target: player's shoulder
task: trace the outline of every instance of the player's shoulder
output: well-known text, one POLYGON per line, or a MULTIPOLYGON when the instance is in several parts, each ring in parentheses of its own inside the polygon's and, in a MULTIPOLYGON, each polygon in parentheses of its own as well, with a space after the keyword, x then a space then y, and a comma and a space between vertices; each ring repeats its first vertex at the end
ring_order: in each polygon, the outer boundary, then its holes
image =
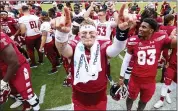
POLYGON ((154 32, 153 36, 158 37, 163 35, 167 35, 168 34, 164 31, 156 31, 158 32, 154 32))
POLYGON ((29 15, 29 18, 34 19, 39 19, 39 17, 35 15, 29 15))
POLYGON ((11 42, 10 38, 4 33, 2 32, 0 32, 1 36, 0 34, 0 51, 1 51, 7 46, 9 46, 7 45, 11 43, 11 42))
POLYGON ((40 30, 47 30, 48 28, 48 31, 51 27, 49 22, 43 22, 40 27, 40 30))
POLYGON ((21 21, 27 18, 27 16, 21 16, 19 19, 19 21, 21 21))
POLYGON ((50 26, 50 22, 44 22, 40 25, 43 26, 50 26))
POLYGON ((158 31, 154 33, 153 36, 154 40, 156 41, 160 41, 166 38, 167 37, 168 37, 167 33, 163 31, 158 31))
POLYGON ((139 37, 136 35, 129 37, 127 41, 127 45, 131 45, 132 46, 136 45, 139 41, 139 37))

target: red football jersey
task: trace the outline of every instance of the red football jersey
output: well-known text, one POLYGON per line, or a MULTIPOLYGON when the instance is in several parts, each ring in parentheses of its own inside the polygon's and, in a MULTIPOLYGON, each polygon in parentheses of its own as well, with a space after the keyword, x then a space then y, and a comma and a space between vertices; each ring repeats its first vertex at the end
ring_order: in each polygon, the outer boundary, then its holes
POLYGON ((161 30, 167 33, 168 35, 169 37, 170 35, 174 28, 175 30, 176 26, 163 26, 163 25, 159 27, 159 30, 161 30))
MULTIPOLYGON (((172 52, 170 56, 169 63, 169 64, 177 64, 177 48, 174 48, 173 50, 172 48, 172 52)), ((177 66, 178 65, 176 65, 176 66, 177 66)))
POLYGON ((114 16, 114 12, 117 12, 118 13, 117 9, 116 11, 110 12, 112 11, 107 11, 106 14, 106 20, 109 21, 115 21, 114 16))
POLYGON ((15 26, 17 23, 18 22, 14 19, 10 17, 6 18, 8 19, 1 19, 1 21, 0 21, 3 31, 9 36, 11 36, 15 34, 17 30, 15 26))
POLYGON ((58 17, 62 16, 62 12, 56 12, 56 17, 58 17))
MULTIPOLYGON (((26 62, 26 59, 25 58, 19 51, 12 40, 11 41, 10 37, 8 37, 5 33, 1 32, 0 39, 0 52, 4 50, 2 49, 5 49, 9 44, 13 44, 12 45, 18 57, 19 62, 21 65, 26 62)), ((1 59, 1 55, 0 57, 0 67, 1 65, 0 69, 2 72, 6 72, 7 71, 7 67, 8 67, 6 63, 1 59)))
POLYGON ((33 9, 31 9, 30 12, 31 15, 35 15, 35 10, 33 9))
MULTIPOLYGON (((106 50, 109 45, 111 45, 111 41, 104 41, 100 40, 98 41, 100 45, 101 62, 101 66, 102 70, 103 71, 99 72, 97 80, 88 81, 87 83, 79 83, 75 85, 72 84, 73 89, 81 92, 90 93, 94 93, 102 90, 107 87, 107 82, 108 80, 106 74, 107 76, 107 68, 106 70, 108 59, 107 61, 106 50)), ((73 84, 74 74, 74 54, 71 61, 71 68, 72 82, 73 84)), ((77 44, 75 41, 74 41, 70 43, 70 45, 73 49, 74 52, 77 44)), ((88 62, 90 58, 90 52, 89 50, 85 50, 85 52, 88 62)))
POLYGON ((171 40, 165 32, 155 32, 149 40, 142 40, 137 36, 130 37, 128 40, 127 47, 129 51, 131 51, 134 62, 132 71, 132 75, 138 77, 146 77, 154 79, 151 81, 154 81, 157 71, 158 61, 160 57, 161 53, 161 52, 164 48, 165 47, 170 45, 171 41, 171 40))

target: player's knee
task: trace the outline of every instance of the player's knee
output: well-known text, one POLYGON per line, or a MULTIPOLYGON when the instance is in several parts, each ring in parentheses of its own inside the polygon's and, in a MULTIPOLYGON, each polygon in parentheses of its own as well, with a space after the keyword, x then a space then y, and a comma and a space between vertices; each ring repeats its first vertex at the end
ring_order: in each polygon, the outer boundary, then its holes
POLYGON ((26 101, 32 106, 35 111, 38 110, 40 110, 39 101, 38 97, 37 97, 35 93, 34 96, 31 98, 27 100, 26 101))
POLYGON ((144 103, 146 103, 151 100, 151 99, 153 95, 154 94, 149 94, 151 95, 147 95, 141 96, 140 100, 144 103))
POLYGON ((137 100, 136 99, 138 95, 136 92, 129 91, 128 97, 133 100, 137 100))

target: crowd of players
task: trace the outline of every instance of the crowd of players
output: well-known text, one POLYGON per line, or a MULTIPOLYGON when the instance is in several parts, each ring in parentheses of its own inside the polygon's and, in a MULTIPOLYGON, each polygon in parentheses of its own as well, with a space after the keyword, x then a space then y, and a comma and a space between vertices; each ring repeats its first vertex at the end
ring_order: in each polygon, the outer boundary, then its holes
MULTIPOLYGON (((115 10, 115 2, 106 2, 102 3, 98 2, 85 2, 83 7, 82 3, 75 3, 73 9, 70 2, 63 4, 59 2, 54 2, 53 7, 47 11, 43 11, 39 2, 32 2, 27 3, 15 2, 1 2, 0 9, 1 24, 0 53, 0 77, 2 77, 1 84, 1 92, 4 91, 0 96, 3 97, 3 93, 9 94, 8 89, 11 90, 11 94, 17 101, 10 108, 15 108, 23 103, 23 111, 30 107, 31 107, 35 110, 40 110, 38 98, 33 91, 30 75, 31 75, 30 68, 37 68, 38 66, 43 64, 43 56, 46 55, 52 65, 52 69, 48 73, 53 74, 58 72, 58 68, 62 63, 66 71, 67 75, 63 85, 72 86, 73 90, 73 101, 75 110, 99 109, 106 110, 106 105, 107 101, 106 96, 106 80, 108 79, 113 86, 111 90, 111 96, 116 100, 120 99, 113 89, 120 87, 125 88, 128 84, 128 90, 129 94, 126 101, 127 110, 131 110, 133 102, 137 97, 140 92, 140 96, 138 110, 143 110, 155 91, 155 77, 157 72, 157 68, 162 68, 162 77, 161 82, 164 82, 161 92, 160 100, 153 106, 156 108, 160 108, 164 102, 164 97, 169 104, 171 101, 169 94, 174 88, 177 81, 177 61, 176 57, 177 49, 166 49, 176 47, 174 39, 171 39, 176 36, 177 16, 175 11, 175 7, 164 1, 159 14, 157 12, 158 3, 149 3, 141 10, 137 3, 129 3, 127 9, 115 10), (74 73, 75 68, 70 64, 75 64, 73 60, 74 58, 74 52, 78 42, 83 40, 88 35, 84 33, 79 34, 80 31, 87 32, 87 29, 93 31, 92 25, 96 27, 97 35, 96 40, 105 42, 100 42, 102 56, 107 54, 107 57, 101 57, 101 63, 108 65, 102 67, 102 74, 108 77, 98 76, 100 82, 102 78, 103 83, 93 82, 88 82, 88 84, 79 83, 75 86, 74 73), (127 50, 122 65, 118 84, 114 84, 110 74, 110 69, 109 60, 104 60, 108 57, 113 57, 119 54, 120 50, 112 50, 118 48, 122 49, 122 45, 118 45, 115 41, 119 41, 126 42, 127 37, 127 50), (119 27, 121 23, 117 21, 132 23, 130 27, 124 28, 119 27), (68 29, 70 21, 72 26, 69 31, 62 30, 63 27, 68 29), (35 48, 38 53, 38 62, 35 61, 35 48), (66 21, 62 21, 62 18, 65 13, 66 21), (89 24, 90 28, 81 27, 89 24), (68 39, 70 46, 65 46, 68 39), (122 40, 119 36, 125 36, 126 38, 122 40), (61 25, 58 21, 65 22, 61 27, 61 25), (67 47, 64 52, 61 47, 67 47), (65 5, 68 8, 63 11, 65 5), (69 16, 66 10, 70 10, 69 16), (59 36, 63 35, 67 40, 59 36), (137 36, 143 37, 143 40, 137 36), (58 38, 62 38, 63 40, 58 40, 58 38), (69 47, 73 49, 72 53, 69 47), (97 86, 91 86, 97 83, 97 86), (66 22, 69 17, 68 23, 66 22), (87 87, 93 87, 91 89, 87 87), (68 33, 66 37, 66 32, 68 33)), ((0 101, 4 103, 6 99, 0 101)), ((89 55, 86 54, 88 60, 89 55)), ((93 34, 88 33, 92 36, 93 34)))

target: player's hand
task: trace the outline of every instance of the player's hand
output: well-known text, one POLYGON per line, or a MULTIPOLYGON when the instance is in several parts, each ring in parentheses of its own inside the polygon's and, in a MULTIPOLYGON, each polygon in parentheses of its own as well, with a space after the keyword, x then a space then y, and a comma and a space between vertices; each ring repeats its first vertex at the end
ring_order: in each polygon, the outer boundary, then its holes
POLYGON ((44 52, 44 48, 40 48, 39 51, 43 53, 44 52))
POLYGON ((134 14, 129 14, 128 11, 125 10, 126 4, 123 4, 120 10, 118 17, 118 22, 117 20, 119 29, 124 30, 125 30, 131 27, 135 24, 136 20, 136 15, 134 14))
POLYGON ((56 18, 55 23, 56 25, 55 26, 58 31, 66 33, 69 33, 71 29, 71 21, 70 10, 66 7, 64 7, 64 16, 63 16, 56 18))
POLYGON ((119 86, 123 86, 124 84, 124 78, 121 79, 120 77, 118 84, 119 86))

